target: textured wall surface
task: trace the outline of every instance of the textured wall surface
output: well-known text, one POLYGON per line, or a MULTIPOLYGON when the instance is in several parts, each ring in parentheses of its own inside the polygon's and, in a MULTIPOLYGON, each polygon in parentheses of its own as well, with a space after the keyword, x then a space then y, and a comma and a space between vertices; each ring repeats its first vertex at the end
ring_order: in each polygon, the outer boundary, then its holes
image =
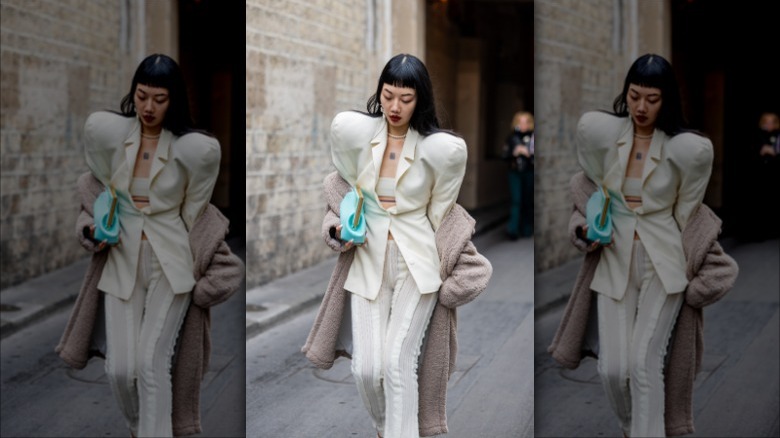
POLYGON ((114 2, 97 2, 88 0, 52 2, 3 0, 0 4, 0 51, 2 111, 0 118, 0 184, 2 204, 0 254, 2 258, 2 288, 68 264, 86 255, 76 242, 73 225, 78 211, 74 190, 77 176, 86 170, 81 139, 83 122, 90 111, 102 108, 115 108, 125 88, 117 73, 120 67, 120 8, 114 2))
POLYGON ((535 260, 537 271, 545 270, 563 263, 579 254, 569 242, 567 228, 571 210, 571 203, 568 193, 568 181, 572 174, 580 170, 576 157, 575 138, 577 121, 584 112, 598 109, 611 110, 613 100, 621 90, 626 71, 635 57, 649 51, 667 55, 670 24, 667 9, 661 1, 651 8, 634 1, 612 0, 594 0, 587 2, 571 0, 544 0, 535 2, 535 105, 536 109, 535 260), (633 31, 641 28, 642 34, 633 31))
POLYGON ((322 180, 333 168, 330 157, 329 130, 332 118, 339 111, 364 108, 375 73, 369 71, 369 52, 366 40, 368 9, 364 0, 337 2, 320 0, 308 2, 278 1, 248 1, 246 8, 246 77, 246 173, 247 285, 252 287, 311 265, 333 254, 321 241, 320 228, 323 215, 322 180))

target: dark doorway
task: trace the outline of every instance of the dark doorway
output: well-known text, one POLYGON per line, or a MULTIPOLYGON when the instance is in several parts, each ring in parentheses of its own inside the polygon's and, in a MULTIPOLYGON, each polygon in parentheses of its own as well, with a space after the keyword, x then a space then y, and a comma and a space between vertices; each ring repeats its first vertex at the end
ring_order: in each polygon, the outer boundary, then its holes
POLYGON ((532 1, 478 0, 428 0, 426 24, 426 63, 431 74, 444 126, 453 128, 463 136, 470 148, 470 159, 473 163, 467 172, 459 202, 470 210, 497 209, 504 211, 504 205, 509 197, 507 174, 509 164, 501 158, 504 140, 511 131, 511 125, 514 114, 519 111, 534 111, 534 18, 532 1))
POLYGON ((214 134, 222 145, 222 159, 220 173, 212 200, 231 221, 230 238, 245 241, 245 65, 245 27, 237 24, 245 22, 245 2, 206 0, 180 0, 179 5, 179 22, 180 62, 188 85, 194 118, 197 126, 214 134))
POLYGON ((761 187, 767 182, 758 176, 763 172, 758 157, 758 124, 761 113, 767 111, 780 112, 780 95, 778 59, 778 20, 780 9, 778 2, 730 2, 695 0, 674 0, 672 36, 673 46, 673 63, 680 77, 688 115, 693 127, 702 130, 722 147, 720 161, 717 156, 711 184, 707 199, 724 220, 724 234, 741 237, 749 229, 753 237, 770 237, 777 225, 757 220, 763 210, 762 205, 776 204, 778 187, 761 187))

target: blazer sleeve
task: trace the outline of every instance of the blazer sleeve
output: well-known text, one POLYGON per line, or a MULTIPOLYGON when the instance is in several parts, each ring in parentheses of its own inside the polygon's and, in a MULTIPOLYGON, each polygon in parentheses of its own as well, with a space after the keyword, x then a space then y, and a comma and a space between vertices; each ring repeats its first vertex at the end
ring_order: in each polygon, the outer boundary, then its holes
POLYGON ((671 158, 681 176, 677 197, 673 211, 674 217, 680 229, 684 229, 693 212, 703 200, 712 170, 713 154, 713 145, 708 139, 692 133, 684 133, 674 137, 666 144, 671 158))
POLYGON ((343 112, 336 115, 333 120, 330 133, 332 161, 340 176, 350 184, 354 186, 357 180, 358 172, 358 164, 360 152, 359 147, 359 142, 354 138, 353 131, 357 122, 356 117, 360 114, 349 112, 343 112))
POLYGON ((121 116, 107 112, 100 112, 92 113, 86 120, 84 128, 84 140, 86 164, 92 173, 104 186, 108 186, 112 175, 111 163, 115 148, 111 146, 117 141, 111 134, 111 131, 118 129, 120 125, 119 121, 121 116))
POLYGON ((427 209, 427 216, 435 232, 445 217, 457 200, 466 170, 467 154, 467 148, 465 143, 461 138, 445 133, 437 133, 426 138, 421 146, 425 148, 425 153, 430 155, 428 164, 432 170, 434 177, 430 200, 427 209))
POLYGON ((174 145, 177 156, 185 168, 188 179, 185 190, 185 194, 181 208, 181 216, 189 232, 195 221, 205 209, 210 201, 219 171, 221 152, 219 142, 214 138, 198 133, 189 133, 176 140, 174 145))
POLYGON ((578 162, 588 178, 593 181, 600 183, 604 180, 606 170, 604 164, 605 158, 609 145, 614 143, 617 138, 609 139, 605 134, 612 131, 611 126, 614 122, 615 117, 605 113, 597 112, 588 112, 581 117, 578 123, 576 134, 576 149, 578 162))

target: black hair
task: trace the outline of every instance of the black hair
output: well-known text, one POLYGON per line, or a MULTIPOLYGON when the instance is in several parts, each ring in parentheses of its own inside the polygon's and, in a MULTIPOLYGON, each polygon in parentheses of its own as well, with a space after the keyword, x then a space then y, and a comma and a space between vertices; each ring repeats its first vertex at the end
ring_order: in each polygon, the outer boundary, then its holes
POLYGON ((170 103, 162 123, 163 127, 178 136, 194 131, 187 92, 181 69, 173 59, 163 54, 154 54, 145 58, 137 68, 132 80, 132 84, 129 93, 121 100, 121 115, 135 117, 137 113, 134 101, 134 96, 138 84, 154 87, 164 88, 168 90, 170 103))
POLYGON ((424 136, 437 132, 451 132, 442 130, 436 112, 432 83, 427 69, 420 59, 410 54, 398 54, 389 60, 382 71, 378 81, 376 93, 370 97, 367 103, 367 110, 369 115, 376 117, 382 116, 380 98, 384 84, 404 88, 413 88, 416 92, 416 105, 410 121, 410 126, 424 136))
POLYGON ((627 101, 627 95, 630 84, 646 87, 661 89, 661 105, 655 125, 671 137, 682 132, 689 132, 682 110, 682 103, 678 83, 671 65, 667 60, 656 54, 645 54, 637 59, 631 66, 626 76, 622 92, 614 101, 613 108, 615 114, 622 117, 629 116, 627 101))

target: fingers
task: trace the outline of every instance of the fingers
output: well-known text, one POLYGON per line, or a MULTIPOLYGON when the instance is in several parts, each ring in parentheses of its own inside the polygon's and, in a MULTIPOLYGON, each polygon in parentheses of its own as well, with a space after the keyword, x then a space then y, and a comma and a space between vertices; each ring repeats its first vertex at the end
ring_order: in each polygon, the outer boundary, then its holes
POLYGON ((337 239, 341 240, 341 235, 342 225, 338 225, 336 228, 336 230, 335 235, 337 239))

